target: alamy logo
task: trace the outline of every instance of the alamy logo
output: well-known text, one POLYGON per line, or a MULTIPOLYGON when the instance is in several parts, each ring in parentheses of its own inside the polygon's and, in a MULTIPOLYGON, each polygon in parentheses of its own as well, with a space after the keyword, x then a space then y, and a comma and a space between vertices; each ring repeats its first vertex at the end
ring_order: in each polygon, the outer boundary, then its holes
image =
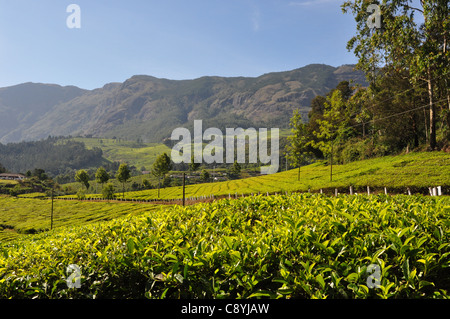
POLYGON ((279 167, 279 128, 274 128, 270 129, 270 138, 266 128, 261 128, 257 131, 253 128, 244 129, 240 128, 226 128, 226 135, 224 137, 221 130, 217 128, 208 128, 203 133, 202 124, 202 120, 194 120, 194 131, 193 146, 190 131, 185 128, 176 128, 172 133, 171 140, 182 140, 172 148, 171 156, 173 163, 191 163, 192 149, 195 163, 223 163, 224 161, 224 148, 226 153, 225 162, 231 164, 235 162, 235 145, 236 143, 237 163, 246 163, 246 140, 248 137, 248 163, 254 163, 269 164, 265 166, 261 166, 261 174, 272 174, 277 172, 279 167), (203 141, 212 141, 203 148, 203 141), (268 151, 268 145, 270 141, 270 155, 268 151), (225 149, 224 146, 224 140, 225 139, 225 149))
POLYGON ((366 12, 371 13, 367 19, 367 26, 371 29, 375 28, 380 29, 381 27, 381 10, 378 4, 370 4, 367 8, 366 12))
POLYGON ((66 280, 66 281, 68 288, 80 288, 81 286, 81 271, 79 267, 75 264, 71 264, 67 267, 66 271, 67 273, 71 273, 71 274, 66 280))
POLYGON ((71 14, 67 17, 66 22, 67 27, 71 29, 76 28, 78 29, 81 28, 81 10, 79 5, 75 4, 71 4, 66 8, 66 12, 71 14))
POLYGON ((367 273, 371 274, 369 275, 366 281, 368 289, 369 288, 376 288, 380 287, 381 271, 380 266, 376 264, 370 264, 367 268, 367 273))

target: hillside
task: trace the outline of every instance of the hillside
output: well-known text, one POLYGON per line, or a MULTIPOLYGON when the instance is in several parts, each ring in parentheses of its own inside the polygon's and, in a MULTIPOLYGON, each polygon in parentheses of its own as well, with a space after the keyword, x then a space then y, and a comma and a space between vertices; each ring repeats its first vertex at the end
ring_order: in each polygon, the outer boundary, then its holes
POLYGON ((254 78, 244 77, 229 78, 208 76, 190 80, 175 80, 161 79, 144 75, 136 75, 122 83, 111 83, 95 90, 84 90, 74 87, 63 87, 55 85, 28 83, 0 89, 0 143, 42 139, 49 136, 88 135, 106 138, 116 137, 131 140, 141 139, 147 142, 159 142, 168 137, 173 129, 180 126, 190 128, 194 119, 204 119, 204 126, 221 128, 238 126, 247 127, 273 127, 286 128, 294 109, 301 109, 303 113, 308 113, 311 99, 317 95, 325 94, 335 87, 341 80, 353 80, 357 83, 366 83, 363 73, 352 70, 353 66, 347 65, 336 67, 319 64, 314 64, 290 71, 269 73, 254 78))
POLYGON ((162 143, 140 143, 128 141, 109 139, 83 138, 74 138, 69 140, 71 140, 84 143, 87 149, 101 148, 104 158, 112 162, 125 162, 138 168, 139 170, 143 167, 150 171, 151 166, 154 162, 157 156, 165 152, 169 153, 170 155, 171 149, 162 143))
MULTIPOLYGON (((445 152, 429 152, 379 158, 335 166, 334 183, 328 181, 329 167, 319 162, 302 168, 301 179, 297 182, 297 169, 266 176, 211 184, 195 185, 188 188, 188 196, 207 194, 225 195, 230 192, 250 193, 263 192, 283 192, 276 195, 228 199, 182 207, 178 205, 155 205, 137 202, 54 201, 54 229, 49 231, 51 200, 0 197, 0 295, 15 298, 239 298, 394 298, 448 298, 449 231, 448 226, 449 196, 365 195, 365 188, 368 184, 380 192, 380 187, 387 186, 389 191, 404 191, 408 185, 415 194, 430 186, 442 185, 445 193, 449 194, 450 158, 445 152), (344 193, 349 185, 354 185, 360 196, 340 195, 336 197, 309 193, 284 195, 284 191, 325 188, 326 193, 334 186, 344 193), (72 289, 65 280, 69 263, 80 267, 80 289, 72 289), (368 267, 379 265, 381 272, 378 290, 367 280, 371 274, 368 267)), ((179 197, 180 188, 170 188, 162 191, 164 198, 179 197)), ((127 193, 128 199, 144 199, 152 193, 127 193)))
MULTIPOLYGON (((341 193, 349 193, 349 186, 353 187, 354 192, 367 193, 367 185, 371 192, 383 193, 385 186, 389 194, 398 193, 408 194, 408 187, 412 193, 428 194, 428 188, 441 186, 444 194, 448 195, 450 191, 450 156, 445 152, 422 152, 420 153, 412 153, 396 156, 389 156, 359 161, 341 165, 333 165, 333 181, 330 182, 330 167, 323 162, 318 162, 301 168, 300 179, 298 181, 298 169, 293 169, 274 174, 220 182, 197 184, 186 186, 186 197, 218 196, 238 196, 245 195, 301 191, 299 192, 318 192, 321 190, 329 194, 334 194, 336 189, 341 193)), ((157 199, 158 189, 148 190, 124 193, 127 200, 148 200, 157 199)), ((182 198, 182 187, 168 187, 160 191, 160 199, 177 199, 182 198)), ((117 193, 118 198, 122 198, 122 193, 117 193)), ((94 194, 87 197, 100 197, 94 194)))
POLYGON ((56 107, 86 93, 88 91, 72 86, 63 87, 58 85, 34 83, 25 83, 18 85, 4 88, 0 88, 0 143, 21 141, 24 137, 24 132, 34 125, 37 122, 46 118, 47 114, 53 112, 56 107))

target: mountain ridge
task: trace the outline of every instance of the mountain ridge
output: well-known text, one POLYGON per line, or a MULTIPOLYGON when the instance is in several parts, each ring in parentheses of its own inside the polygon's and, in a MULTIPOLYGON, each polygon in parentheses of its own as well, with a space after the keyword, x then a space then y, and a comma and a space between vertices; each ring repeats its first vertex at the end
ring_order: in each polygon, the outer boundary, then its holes
POLYGON ((312 64, 290 71, 272 72, 256 77, 235 77, 205 76, 194 79, 176 80, 155 77, 148 75, 135 75, 124 81, 107 83, 103 87, 90 90, 81 89, 75 86, 64 86, 29 82, 0 89, 0 143, 42 139, 48 136, 83 136, 88 135, 107 138, 115 137, 134 140, 139 139, 150 142, 159 142, 169 137, 172 130, 180 126, 192 128, 193 119, 202 119, 207 126, 222 128, 235 126, 248 127, 287 127, 293 110, 298 108, 306 115, 309 110, 309 102, 317 95, 323 95, 335 87, 341 80, 353 80, 357 83, 366 85, 364 73, 354 70, 354 65, 344 65, 337 67, 321 64, 312 64))

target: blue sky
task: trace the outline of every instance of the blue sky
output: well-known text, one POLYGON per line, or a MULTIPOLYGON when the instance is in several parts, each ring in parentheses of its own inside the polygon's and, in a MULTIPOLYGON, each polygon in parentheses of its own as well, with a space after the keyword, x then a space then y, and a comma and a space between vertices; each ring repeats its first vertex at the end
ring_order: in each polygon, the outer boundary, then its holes
POLYGON ((109 82, 122 82, 133 75, 142 74, 171 79, 192 79, 207 75, 228 76, 258 76, 265 73, 295 69, 312 63, 322 63, 334 66, 356 63, 356 57, 346 49, 346 42, 355 34, 355 24, 351 15, 342 13, 340 6, 343 0, 162 0, 131 0, 125 1, 103 0, 0 0, 0 88, 25 82, 53 83, 63 85, 74 85, 87 89, 98 88, 109 82), (74 3, 81 8, 81 29, 69 29, 65 21, 70 14, 66 12, 67 5, 74 3))

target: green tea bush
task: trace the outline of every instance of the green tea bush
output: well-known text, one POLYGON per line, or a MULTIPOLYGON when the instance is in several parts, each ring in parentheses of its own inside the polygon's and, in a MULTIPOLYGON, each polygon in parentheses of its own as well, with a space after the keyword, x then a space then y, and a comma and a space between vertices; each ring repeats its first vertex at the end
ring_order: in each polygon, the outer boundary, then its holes
POLYGON ((450 201, 449 197, 397 196, 348 196, 328 197, 317 194, 295 194, 297 195, 260 196, 220 201, 184 207, 180 206, 168 207, 140 215, 87 226, 57 230, 0 246, 0 296, 4 298, 363 298, 448 298, 450 286, 450 201), (77 264, 81 271, 80 288, 69 288, 66 281, 70 264, 77 264))

